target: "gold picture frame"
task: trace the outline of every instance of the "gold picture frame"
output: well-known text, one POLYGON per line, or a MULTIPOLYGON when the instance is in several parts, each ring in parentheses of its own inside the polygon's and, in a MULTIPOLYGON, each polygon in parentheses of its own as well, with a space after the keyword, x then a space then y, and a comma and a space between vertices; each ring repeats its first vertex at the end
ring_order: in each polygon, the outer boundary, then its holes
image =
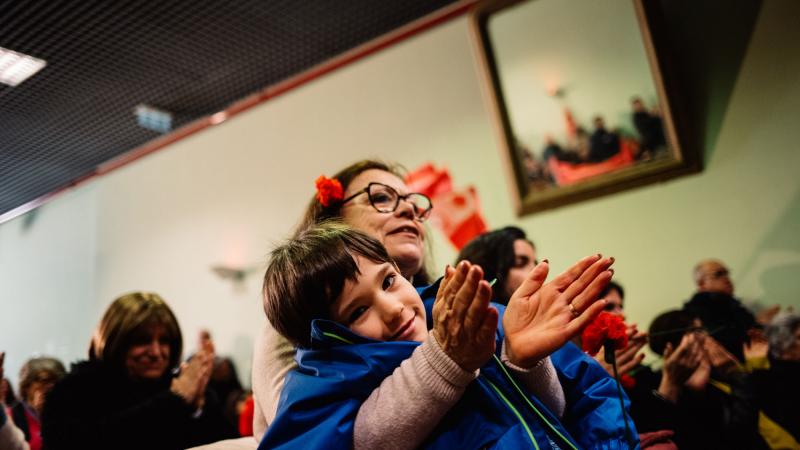
POLYGON ((700 155, 696 148, 689 148, 686 124, 678 120, 679 89, 669 71, 669 48, 658 35, 662 26, 657 3, 646 0, 599 2, 584 0, 486 0, 476 4, 471 14, 471 26, 486 90, 508 173, 512 179, 518 216, 533 213, 701 171, 702 167, 700 155))

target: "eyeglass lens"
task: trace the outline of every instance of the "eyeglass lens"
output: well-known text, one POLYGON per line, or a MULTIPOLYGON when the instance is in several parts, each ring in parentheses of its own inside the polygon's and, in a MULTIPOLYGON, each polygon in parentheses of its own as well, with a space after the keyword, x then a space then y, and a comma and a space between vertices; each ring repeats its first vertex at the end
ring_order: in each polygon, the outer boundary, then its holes
MULTIPOLYGON (((400 197, 396 190, 388 186, 377 183, 373 183, 369 185, 368 195, 373 206, 380 212, 388 213, 396 210, 399 204, 400 197)), ((411 193, 404 197, 414 208, 417 217, 424 217, 431 208, 431 202, 426 196, 416 193, 411 193)))

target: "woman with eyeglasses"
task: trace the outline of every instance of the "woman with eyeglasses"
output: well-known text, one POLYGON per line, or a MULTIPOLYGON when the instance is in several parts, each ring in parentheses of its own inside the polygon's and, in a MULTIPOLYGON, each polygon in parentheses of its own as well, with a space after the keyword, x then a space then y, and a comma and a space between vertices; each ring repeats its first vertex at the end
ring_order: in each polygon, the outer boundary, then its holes
MULTIPOLYGON (((417 286, 424 286, 431 281, 425 266, 426 242, 426 230, 424 224, 433 206, 429 198, 421 194, 411 192, 403 180, 400 170, 395 166, 372 160, 363 160, 346 167, 332 177, 340 186, 339 198, 328 198, 323 187, 311 200, 304 216, 296 231, 302 231, 312 225, 331 219, 337 219, 381 241, 389 254, 395 261, 402 275, 417 286)), ((256 341, 254 350, 252 380, 255 411, 253 428, 254 436, 259 441, 274 418, 285 375, 296 367, 294 347, 267 323, 256 341)))
MULTIPOLYGON (((426 246, 426 231, 423 224, 430 214, 433 205, 426 196, 410 191, 397 167, 374 161, 367 160, 350 165, 329 179, 322 177, 317 181, 317 194, 311 201, 297 232, 329 219, 336 219, 375 238, 384 245, 389 255, 396 263, 401 274, 416 286, 425 286, 431 282, 425 266, 426 246)), ((589 358, 579 351, 562 370, 567 377, 565 389, 588 395, 574 402, 575 409, 564 414, 568 419, 565 424, 581 447, 592 447, 625 442, 622 421, 616 421, 620 416, 618 402, 613 386, 597 376, 586 376, 576 372, 584 372, 589 358), (597 404, 606 400, 615 406, 617 413, 596 409, 597 404)), ((297 366, 294 361, 295 349, 267 323, 255 345, 253 364, 253 389, 255 404, 254 435, 259 441, 274 418, 286 374, 297 366)), ((589 308, 590 304, 581 304, 568 310, 564 304, 565 320, 573 320, 589 308)), ((425 307, 432 305, 432 298, 425 307)), ((428 310, 429 326, 431 314, 428 310)))

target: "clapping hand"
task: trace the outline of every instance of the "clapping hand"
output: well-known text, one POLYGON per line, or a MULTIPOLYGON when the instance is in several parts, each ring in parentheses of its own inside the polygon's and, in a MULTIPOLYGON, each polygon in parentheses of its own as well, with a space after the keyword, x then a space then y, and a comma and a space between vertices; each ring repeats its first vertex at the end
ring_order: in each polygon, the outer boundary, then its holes
POLYGON ((482 268, 463 260, 455 269, 448 267, 439 288, 433 309, 433 333, 444 352, 465 371, 473 371, 484 365, 495 351, 495 336, 498 320, 498 311, 489 305, 492 291, 490 285, 483 278, 482 268))
POLYGON ((606 302, 598 299, 599 294, 611 279, 614 272, 608 269, 614 262, 613 258, 602 258, 599 254, 584 258, 549 283, 544 283, 549 270, 548 261, 544 260, 533 269, 523 283, 510 298, 503 320, 507 344, 506 348, 510 362, 521 367, 530 367, 559 348, 576 335, 595 317, 603 310, 606 302))
POLYGON ((210 343, 201 349, 188 361, 181 364, 181 368, 180 375, 172 380, 171 387, 171 391, 183 398, 189 404, 197 408, 202 408, 205 398, 205 391, 212 372, 214 357, 214 353, 213 344, 210 343))
POLYGON ((705 354, 701 346, 702 336, 696 333, 685 333, 677 348, 673 348, 672 343, 667 343, 663 353, 664 362, 662 372, 662 378, 658 391, 661 396, 674 403, 677 401, 681 389, 691 378, 692 382, 688 383, 689 387, 696 388, 700 386, 704 387, 707 380, 706 372, 710 373, 710 366, 707 362, 705 354))

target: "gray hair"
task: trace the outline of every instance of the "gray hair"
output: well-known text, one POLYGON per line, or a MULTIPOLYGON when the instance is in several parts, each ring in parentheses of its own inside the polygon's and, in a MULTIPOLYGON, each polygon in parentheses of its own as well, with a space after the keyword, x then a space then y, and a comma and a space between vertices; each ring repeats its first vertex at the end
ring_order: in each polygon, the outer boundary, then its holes
POLYGON ((19 374, 19 382, 20 396, 24 401, 28 402, 28 392, 31 385, 35 382, 43 379, 47 379, 51 381, 58 381, 66 376, 66 371, 64 365, 57 359, 50 357, 36 357, 28 360, 22 367, 19 374))
POLYGON ((783 314, 776 317, 765 329, 765 334, 769 343, 769 351, 771 356, 779 358, 793 345, 795 339, 794 332, 800 325, 800 314, 792 312, 783 314))

